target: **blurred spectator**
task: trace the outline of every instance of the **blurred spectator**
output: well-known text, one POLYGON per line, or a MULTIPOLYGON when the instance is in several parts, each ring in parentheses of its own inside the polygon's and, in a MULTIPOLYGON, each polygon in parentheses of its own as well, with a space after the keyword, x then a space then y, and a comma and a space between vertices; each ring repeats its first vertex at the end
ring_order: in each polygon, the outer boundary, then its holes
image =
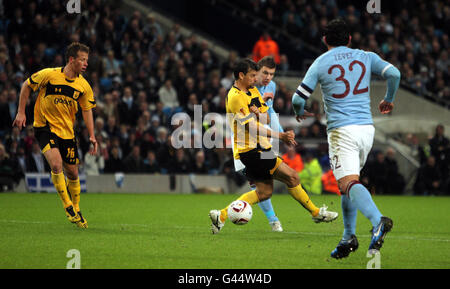
POLYGON ((105 161, 105 165, 104 170, 105 173, 111 173, 120 172, 124 171, 124 166, 119 154, 120 153, 119 148, 118 146, 113 146, 111 149, 108 160, 105 161))
POLYGON ((421 167, 418 171, 416 181, 414 186, 414 190, 415 194, 420 195, 438 195, 442 194, 442 175, 439 169, 436 164, 435 156, 430 156, 427 160, 426 164, 421 167))
POLYGON ((160 166, 161 169, 161 173, 166 174, 164 173, 169 173, 171 162, 175 157, 175 153, 176 149, 173 147, 172 142, 172 138, 169 134, 166 139, 161 139, 160 145, 158 149, 156 154, 157 156, 157 161, 160 166))
POLYGON ((137 117, 139 114, 139 109, 133 98, 131 87, 128 86, 124 88, 124 93, 120 103, 119 103, 118 107, 118 111, 120 118, 120 122, 127 125, 134 126, 137 124, 137 117))
POLYGON ((175 150, 175 158, 170 161, 170 165, 168 167, 169 169, 169 173, 174 174, 185 174, 189 173, 190 170, 190 166, 188 158, 185 153, 185 150, 182 148, 175 150))
POLYGON ((173 88, 172 84, 172 80, 168 79, 167 79, 164 84, 158 91, 159 100, 160 100, 163 105, 163 112, 169 117, 175 113, 180 112, 181 112, 181 108, 179 106, 178 98, 176 90, 173 88))
POLYGON ((387 194, 387 185, 389 181, 388 167, 385 161, 385 156, 383 152, 379 151, 374 153, 375 155, 375 159, 369 159, 366 165, 363 169, 361 173, 361 178, 364 184, 368 185, 369 191, 373 194, 387 194), (367 181, 363 180, 366 179, 367 177, 367 181))
POLYGON ((20 180, 23 176, 20 166, 16 159, 12 158, 6 153, 5 148, 1 143, 0 146, 0 192, 5 191, 12 191, 14 188, 14 184, 18 184, 20 180))
POLYGON ((280 65, 280 59, 279 48, 277 42, 273 40, 270 36, 268 32, 264 32, 262 36, 260 38, 255 44, 252 51, 254 61, 257 62, 263 57, 268 55, 272 55, 274 58, 276 63, 280 65))
POLYGON ((203 150, 198 150, 195 154, 193 163, 190 171, 193 173, 198 174, 208 174, 209 170, 206 164, 205 159, 205 154, 203 150))
POLYGON ((450 159, 449 156, 450 144, 449 139, 444 136, 444 125, 440 124, 436 126, 435 135, 431 138, 429 142, 431 153, 434 156, 437 166, 442 173, 443 177, 447 177, 449 172, 450 159))
POLYGON ((157 173, 160 173, 160 169, 158 164, 156 160, 156 157, 154 151, 151 151, 151 150, 147 152, 147 155, 143 162, 144 164, 143 172, 153 174, 157 173))
POLYGON ((295 148, 291 146, 286 146, 286 152, 282 157, 284 161, 287 165, 293 169, 298 172, 302 171, 304 167, 303 161, 301 155, 297 153, 295 148))
POLYGON ((28 156, 26 158, 26 171, 29 172, 37 172, 41 173, 50 172, 50 169, 48 163, 41 152, 39 145, 37 141, 34 141, 32 145, 32 150, 28 156))
POLYGON ((105 166, 105 162, 103 157, 101 154, 93 155, 89 154, 91 153, 86 153, 84 157, 84 171, 87 175, 94 176, 98 176, 101 172, 102 174, 105 166))
POLYGON ((124 165, 126 174, 127 173, 142 173, 144 165, 143 166, 143 161, 140 154, 140 149, 139 145, 134 145, 133 147, 132 145, 132 149, 128 156, 124 159, 124 165))
POLYGON ((323 187, 323 192, 326 193, 332 193, 336 194, 340 196, 341 194, 340 190, 339 189, 337 181, 334 176, 333 171, 330 169, 323 173, 323 174, 321 178, 323 187))
POLYGON ((299 174, 300 181, 302 185, 308 193, 318 194, 322 194, 322 169, 317 158, 316 158, 310 153, 306 153, 305 156, 304 168, 299 174))
POLYGON ((399 173, 397 161, 395 159, 395 152, 393 148, 389 147, 386 151, 385 157, 385 161, 387 168, 387 172, 388 180, 386 186, 386 193, 391 194, 400 194, 404 192, 405 185, 405 181, 403 176, 399 173))

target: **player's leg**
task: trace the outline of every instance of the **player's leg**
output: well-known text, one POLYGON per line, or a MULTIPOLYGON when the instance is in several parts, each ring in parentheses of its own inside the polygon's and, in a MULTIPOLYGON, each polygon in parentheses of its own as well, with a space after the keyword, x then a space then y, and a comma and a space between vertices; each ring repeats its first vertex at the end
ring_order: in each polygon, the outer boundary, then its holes
POLYGON ((342 216, 343 214, 344 231, 343 236, 337 247, 331 252, 331 257, 338 259, 346 257, 352 252, 355 252, 358 248, 359 244, 357 239, 356 234, 357 209, 351 201, 347 195, 343 194, 341 196, 342 216))
MULTIPOLYGON (((262 201, 269 199, 273 190, 273 181, 271 180, 266 180, 264 181, 259 181, 255 182, 255 189, 252 190, 243 194, 237 199, 235 200, 241 200, 245 201, 251 205, 253 205, 262 201)), ((227 212, 228 208, 228 206, 221 210, 221 214, 220 218, 221 222, 225 222, 228 216, 227 212)))
POLYGON ((77 212, 80 211, 79 202, 80 204, 80 197, 81 187, 79 178, 78 173, 78 166, 76 165, 71 165, 64 163, 64 166, 65 172, 67 176, 67 186, 74 208, 77 212))
MULTIPOLYGON (((261 209, 267 218, 272 229, 272 231, 281 232, 283 231, 281 224, 281 223, 275 213, 271 202, 271 198, 267 199, 267 200, 259 202, 258 205, 261 209)), ((252 190, 256 190, 256 185, 254 181, 250 179, 248 179, 250 187, 252 190)))
POLYGON ((64 169, 67 177, 67 188, 70 194, 73 205, 75 212, 80 216, 80 221, 76 222, 77 226, 83 228, 87 228, 87 223, 86 219, 82 216, 79 205, 80 201, 81 194, 81 187, 79 178, 78 169, 79 160, 77 146, 75 138, 73 139, 59 139, 59 148, 62 153, 61 157, 62 157, 64 169))
POLYGON ((320 208, 316 207, 312 201, 309 196, 303 188, 300 183, 299 177, 297 172, 279 159, 280 163, 276 170, 274 171, 273 176, 276 179, 286 184, 288 191, 294 199, 298 201, 305 209, 309 211, 313 218, 314 222, 329 222, 335 220, 339 215, 335 212, 327 211, 326 205, 320 208))
POLYGON ((45 149, 44 147, 43 153, 51 169, 51 178, 55 188, 61 200, 67 216, 70 222, 76 222, 80 220, 79 216, 73 208, 73 204, 68 194, 66 185, 65 176, 63 170, 62 160, 61 155, 58 148, 51 148, 45 149))
MULTIPOLYGON (((272 196, 273 188, 272 169, 276 169, 277 163, 275 158, 261 158, 261 151, 254 150, 249 152, 240 154, 240 158, 246 169, 246 177, 255 181, 256 189, 248 192, 240 196, 237 200, 243 200, 252 205, 268 199, 272 196)), ((224 225, 228 215, 227 212, 228 206, 221 210, 211 210, 209 214, 212 223, 211 225, 212 233, 217 234, 224 225)))
POLYGON ((392 223, 391 219, 385 227, 385 223, 369 192, 359 181, 359 173, 364 165, 373 142, 374 129, 373 126, 350 126, 337 129, 329 133, 328 140, 330 144, 329 151, 334 175, 338 181, 338 185, 344 199, 341 203, 344 217, 344 234, 343 238, 336 249, 332 253, 332 257, 341 244, 345 244, 350 245, 354 238, 347 240, 349 232, 355 232, 356 222, 356 210, 360 210, 363 215, 369 219, 375 228, 381 224, 383 233, 373 243, 380 248, 386 233, 390 230, 392 223))
POLYGON ((58 145, 58 138, 55 134, 51 133, 50 129, 47 125, 46 127, 34 128, 35 136, 38 141, 41 151, 49 165, 51 169, 51 175, 52 181, 57 192, 62 202, 67 216, 70 222, 74 222, 80 220, 79 216, 73 208, 72 201, 68 195, 66 186, 65 177, 63 171, 63 163, 61 154, 58 145))
POLYGON ((78 227, 84 228, 88 227, 87 221, 83 216, 81 212, 79 204, 81 195, 81 187, 78 172, 78 165, 70 164, 63 162, 64 168, 67 178, 67 189, 70 195, 73 205, 75 211, 80 217, 80 221, 76 223, 78 227))
POLYGON ((298 201, 304 208, 310 212, 312 216, 317 216, 319 212, 319 208, 315 206, 306 192, 303 188, 300 183, 299 177, 297 172, 281 161, 278 167, 275 171, 273 175, 275 179, 280 181, 286 185, 288 191, 294 199, 298 201))

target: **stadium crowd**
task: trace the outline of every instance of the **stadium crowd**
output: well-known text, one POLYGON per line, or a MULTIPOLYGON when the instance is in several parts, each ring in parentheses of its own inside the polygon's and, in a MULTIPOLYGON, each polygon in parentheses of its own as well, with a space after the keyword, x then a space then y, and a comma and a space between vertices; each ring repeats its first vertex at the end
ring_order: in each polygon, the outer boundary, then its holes
POLYGON ((442 0, 427 1, 423 0, 393 1, 383 2, 380 15, 360 11, 365 9, 367 1, 361 1, 362 8, 358 9, 348 1, 340 1, 340 7, 337 0, 317 0, 313 1, 301 0, 226 0, 243 10, 248 12, 289 33, 292 38, 300 38, 305 42, 317 47, 321 40, 322 31, 328 21, 337 17, 343 17, 350 26, 352 33, 352 47, 375 52, 400 69, 402 73, 403 85, 411 89, 418 94, 434 100, 450 109, 450 88, 448 84, 450 79, 450 43, 449 39, 450 19, 450 5, 448 1, 442 0))
MULTIPOLYGON (((130 17, 123 14, 119 7, 108 1, 87 1, 89 7, 79 15, 66 13, 64 4, 59 1, 5 1, 0 4, 0 130, 2 175, 17 182, 25 172, 40 172, 49 171, 48 165, 41 154, 32 129, 34 97, 27 102, 27 128, 23 131, 11 126, 16 114, 21 84, 32 74, 44 68, 65 66, 64 51, 68 44, 77 40, 90 46, 88 70, 84 76, 92 86, 97 103, 95 111, 95 130, 100 152, 96 157, 86 153, 89 149, 88 131, 84 125, 76 125, 76 133, 78 137, 80 161, 85 172, 92 175, 122 171, 129 173, 198 173, 209 174, 226 173, 226 161, 231 159, 231 151, 224 149, 175 149, 169 140, 176 126, 171 126, 171 116, 178 112, 185 112, 193 118, 194 105, 200 105, 204 116, 208 112, 225 113, 225 97, 233 82, 232 69, 239 56, 233 51, 227 60, 221 62, 204 41, 199 41, 195 33, 183 38, 178 23, 166 31, 151 14, 145 16, 136 10, 130 17)), ((282 114, 290 113, 290 104, 288 100, 292 94, 281 83, 275 109, 282 114)))
MULTIPOLYGON (((243 176, 234 173, 231 150, 222 148, 208 149, 175 149, 170 140, 176 126, 171 126, 171 116, 178 112, 185 112, 192 117, 194 105, 201 105, 203 114, 210 112, 225 113, 225 97, 233 82, 232 68, 239 56, 233 51, 225 61, 221 61, 209 47, 207 42, 199 41, 195 33, 183 38, 178 24, 165 31, 151 13, 145 16, 136 10, 129 18, 117 7, 107 1, 96 0, 88 2, 88 8, 79 15, 68 15, 60 1, 1 1, 0 10, 0 184, 11 189, 23 176, 24 172, 48 172, 49 168, 41 153, 32 128, 34 99, 30 99, 27 105, 27 127, 23 131, 11 126, 16 114, 21 84, 33 73, 47 67, 64 66, 64 48, 73 41, 79 41, 90 46, 89 66, 85 76, 93 88, 97 103, 95 111, 95 130, 100 152, 97 156, 88 155, 89 139, 87 127, 76 125, 82 169, 86 174, 93 175, 122 171, 127 173, 198 174, 225 174, 239 184, 245 183, 243 176)), ((326 147, 321 147, 313 154, 298 146, 297 150, 284 150, 285 158, 298 159, 304 156, 304 164, 317 169, 317 163, 328 179, 322 180, 323 187, 332 192, 336 187, 330 174, 326 147)), ((317 102, 312 102, 309 109, 318 116, 311 126, 300 128, 299 137, 318 138, 326 141, 326 131, 322 121, 321 109, 317 102)), ((274 106, 275 111, 283 115, 291 115, 291 93, 284 83, 278 83, 274 106)), ((311 183, 310 190, 314 190, 315 184, 311 183)), ((441 77, 449 77, 444 72, 441 77)))

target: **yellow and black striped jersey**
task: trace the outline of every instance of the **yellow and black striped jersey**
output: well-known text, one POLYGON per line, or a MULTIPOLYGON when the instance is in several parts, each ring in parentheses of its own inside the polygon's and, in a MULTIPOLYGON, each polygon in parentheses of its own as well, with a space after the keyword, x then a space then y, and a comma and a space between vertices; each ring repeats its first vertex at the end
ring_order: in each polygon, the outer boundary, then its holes
POLYGON ((62 139, 74 139, 74 131, 73 126, 78 107, 77 103, 79 103, 82 110, 90 110, 96 106, 95 100, 91 86, 81 74, 73 79, 68 79, 63 72, 63 67, 47 68, 39 71, 30 76, 27 80, 28 85, 35 91, 40 89, 34 108, 34 127, 43 127, 48 124, 52 132, 62 139))
POLYGON ((250 88, 247 93, 244 92, 234 86, 233 86, 228 93, 226 101, 226 110, 232 132, 233 150, 234 158, 239 160, 239 153, 244 153, 256 148, 267 149, 271 147, 270 140, 267 136, 258 135, 256 132, 250 132, 248 123, 252 120, 254 120, 258 122, 250 112, 249 107, 254 105, 263 113, 267 112, 268 107, 263 100, 257 88, 255 87, 250 88))

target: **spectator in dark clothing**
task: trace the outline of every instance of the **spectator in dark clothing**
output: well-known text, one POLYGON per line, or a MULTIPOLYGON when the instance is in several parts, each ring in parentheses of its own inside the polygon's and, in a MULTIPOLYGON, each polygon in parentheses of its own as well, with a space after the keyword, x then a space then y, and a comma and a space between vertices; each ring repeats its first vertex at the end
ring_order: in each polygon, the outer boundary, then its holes
POLYGON ((175 150, 175 158, 170 161, 169 169, 169 173, 174 174, 185 174, 189 173, 190 169, 190 165, 187 157, 183 148, 182 148, 175 150))
POLYGON ((167 141, 161 144, 158 149, 156 154, 157 156, 157 161, 161 169, 161 173, 165 174, 169 172, 169 168, 171 164, 171 159, 172 161, 175 157, 175 153, 176 149, 172 146, 172 140, 171 136, 167 136, 167 141))
POLYGON ((449 170, 449 164, 450 160, 448 157, 448 151, 450 148, 449 139, 444 136, 444 126, 440 123, 436 128, 434 136, 429 142, 431 153, 435 158, 437 167, 441 170, 443 178, 446 178, 448 174, 449 170))
POLYGON ((193 161, 193 163, 190 170, 192 173, 199 174, 208 174, 209 169, 208 168, 205 161, 205 152, 204 154, 203 150, 200 150, 195 153, 194 163, 193 161))
POLYGON ((10 157, 6 152, 4 147, 0 142, 0 192, 4 190, 11 191, 14 189, 14 184, 18 184, 20 180, 23 176, 20 166, 16 159, 10 157))
POLYGON ((414 187, 415 194, 420 195, 438 195, 442 193, 441 189, 442 187, 442 176, 440 171, 436 164, 435 156, 430 156, 427 160, 426 164, 419 169, 414 187))
POLYGON ((111 173, 120 172, 124 171, 124 165, 119 155, 119 148, 115 146, 111 149, 109 156, 110 157, 106 160, 105 165, 104 172, 107 173, 111 173))
POLYGON ((8 95, 6 90, 0 94, 0 137, 1 137, 7 133, 11 128, 12 122, 13 119, 11 118, 10 107, 8 100, 8 95))
POLYGON ((140 154, 140 149, 139 145, 134 145, 130 154, 125 158, 124 162, 125 172, 128 173, 142 173, 144 168, 143 161, 140 154))
POLYGON ((387 173, 388 169, 387 165, 385 161, 385 157, 383 152, 377 152, 374 160, 368 162, 363 170, 362 174, 362 178, 368 178, 369 189, 370 193, 383 194, 387 193, 387 182, 389 181, 389 177, 387 173))
POLYGON ((148 152, 153 151, 156 149, 155 141, 153 137, 151 136, 150 132, 146 131, 145 131, 142 138, 141 137, 140 145, 141 151, 141 155, 143 158, 147 158, 148 154, 148 152))
POLYGON ((26 158, 26 162, 27 172, 37 172, 41 173, 50 172, 50 168, 41 151, 38 143, 34 142, 32 146, 32 151, 26 158))
POLYGON ((387 175, 388 179, 387 184, 387 193, 392 194, 398 194, 403 193, 405 186, 405 181, 403 176, 399 173, 397 161, 395 159, 395 152, 392 148, 388 148, 386 151, 385 161, 387 168, 387 175))
POLYGON ((160 173, 160 169, 158 164, 156 160, 156 157, 154 151, 148 151, 146 159, 144 159, 144 172, 147 173, 155 174, 156 173, 160 173))
POLYGON ((126 124, 132 126, 136 126, 139 113, 139 108, 138 106, 135 102, 132 95, 132 91, 130 87, 125 87, 124 92, 124 94, 121 101, 118 106, 118 109, 120 117, 120 123, 122 124, 126 124))

